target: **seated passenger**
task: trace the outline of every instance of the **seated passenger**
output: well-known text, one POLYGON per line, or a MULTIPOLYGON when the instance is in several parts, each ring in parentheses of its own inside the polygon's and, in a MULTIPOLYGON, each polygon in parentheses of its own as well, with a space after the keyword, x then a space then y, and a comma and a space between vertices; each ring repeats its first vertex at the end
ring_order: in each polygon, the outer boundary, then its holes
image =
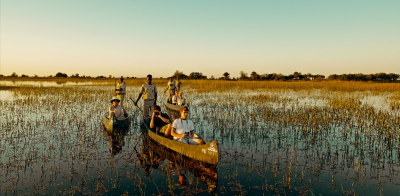
MULTIPOLYGON (((165 113, 161 113, 161 109, 160 106, 156 105, 154 106, 153 107, 153 112, 150 124, 150 128, 152 128, 156 127, 157 132, 159 132, 161 128, 165 126, 165 125, 169 125, 166 129, 170 128, 170 120, 169 116, 165 113)), ((164 133, 167 138, 170 134, 169 132, 168 134, 165 132, 166 130, 161 131, 164 133)))
POLYGON ((175 91, 175 95, 172 97, 172 104, 177 105, 178 101, 179 98, 178 93, 179 92, 175 91))
POLYGON ((174 140, 183 143, 195 145, 203 144, 203 140, 201 139, 197 139, 195 138, 194 125, 192 121, 188 119, 188 114, 189 110, 187 106, 185 106, 180 109, 181 118, 177 119, 173 122, 172 127, 171 135, 174 136, 174 140))
POLYGON ((181 92, 179 92, 178 97, 179 95, 178 104, 178 105, 183 106, 181 105, 186 105, 186 101, 184 97, 183 99, 183 93, 181 92))
POLYGON ((116 118, 116 119, 120 120, 124 118, 124 112, 121 105, 119 105, 120 100, 119 100, 117 96, 114 96, 111 101, 112 105, 109 108, 109 118, 112 118, 114 115, 116 118))

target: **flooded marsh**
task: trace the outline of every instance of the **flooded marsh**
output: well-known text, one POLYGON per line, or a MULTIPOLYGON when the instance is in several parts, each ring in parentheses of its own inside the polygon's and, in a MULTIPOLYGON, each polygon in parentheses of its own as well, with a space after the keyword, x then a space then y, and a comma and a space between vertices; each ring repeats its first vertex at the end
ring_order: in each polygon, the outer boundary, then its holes
MULTIPOLYGON (((181 194, 190 195, 355 195, 400 195, 400 92, 395 90, 381 91, 375 86, 370 90, 340 90, 332 88, 273 88, 271 83, 269 88, 248 88, 236 87, 218 91, 212 88, 201 87, 194 82, 184 87, 185 97, 189 102, 190 116, 194 123, 196 132, 207 141, 217 140, 220 157, 218 166, 203 165, 173 153, 149 141, 141 131, 142 114, 126 99, 126 108, 132 116, 131 124, 128 129, 111 134, 103 130, 101 119, 110 104, 110 100, 113 95, 113 86, 68 86, 13 86, 1 91, 7 93, 0 101, 1 112, 0 125, 0 195, 24 194, 29 195, 114 195, 177 195, 181 194), (186 180, 183 184, 179 176, 184 176, 186 180)), ((126 97, 136 99, 140 87, 128 84, 126 97)), ((385 88, 397 90, 398 86, 385 88)))

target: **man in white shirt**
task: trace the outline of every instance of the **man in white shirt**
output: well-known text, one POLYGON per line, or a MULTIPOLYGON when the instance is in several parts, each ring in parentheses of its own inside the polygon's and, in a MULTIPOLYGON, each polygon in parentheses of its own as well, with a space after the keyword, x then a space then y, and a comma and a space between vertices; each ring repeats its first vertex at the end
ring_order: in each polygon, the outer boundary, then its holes
POLYGON ((135 103, 136 107, 138 101, 142 96, 143 100, 143 111, 144 119, 149 119, 150 117, 150 115, 148 114, 152 113, 152 109, 155 104, 156 106, 157 96, 157 91, 156 84, 152 83, 152 75, 149 74, 147 77, 147 83, 145 83, 141 86, 139 95, 135 103))
POLYGON ((179 97, 178 96, 178 91, 175 91, 175 94, 172 98, 172 104, 177 105, 179 97))
POLYGON ((179 141, 179 142, 193 145, 197 145, 204 144, 203 140, 201 139, 196 139, 197 135, 194 131, 194 125, 192 121, 188 119, 188 114, 189 110, 187 106, 185 106, 180 109, 181 118, 174 121, 172 125, 172 129, 171 134, 174 138, 175 141, 179 141))
POLYGON ((167 87, 164 92, 165 93, 168 89, 169 91, 168 103, 172 103, 172 98, 175 94, 176 86, 176 84, 172 77, 170 77, 170 81, 168 82, 167 87))
POLYGON ((178 95, 179 96, 178 103, 177 105, 183 106, 181 105, 186 105, 186 101, 184 97, 183 99, 183 92, 179 92, 178 95))
POLYGON ((123 81, 124 79, 122 75, 119 82, 117 85, 116 90, 115 88, 116 92, 116 93, 118 97, 120 100, 120 106, 121 104, 122 108, 124 108, 123 103, 124 103, 124 99, 126 94, 126 83, 123 81))

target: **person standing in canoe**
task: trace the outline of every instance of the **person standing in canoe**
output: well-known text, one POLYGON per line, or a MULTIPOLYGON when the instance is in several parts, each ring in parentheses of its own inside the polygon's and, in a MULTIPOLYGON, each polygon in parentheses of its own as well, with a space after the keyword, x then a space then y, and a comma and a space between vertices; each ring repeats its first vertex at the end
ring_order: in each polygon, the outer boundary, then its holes
POLYGON ((170 81, 168 82, 167 87, 164 92, 165 93, 168 89, 169 91, 168 103, 172 103, 172 98, 175 94, 176 86, 176 84, 172 77, 170 77, 170 81))
POLYGON ((174 120, 172 127, 171 134, 174 138, 174 140, 182 143, 196 145, 203 144, 203 140, 201 139, 196 139, 197 134, 195 134, 194 129, 194 123, 190 120, 188 118, 188 114, 189 110, 187 106, 183 106, 180 110, 181 118, 174 120))
POLYGON ((181 90, 182 82, 180 80, 178 76, 178 80, 177 78, 178 81, 176 89, 179 93, 181 90))
POLYGON ((119 105, 120 101, 118 97, 116 96, 114 96, 111 101, 111 105, 112 104, 109 108, 109 119, 113 117, 114 116, 119 120, 123 119, 124 117, 124 113, 123 109, 121 105, 119 105))
POLYGON ((125 84, 124 79, 122 75, 119 82, 117 85, 116 90, 115 88, 116 92, 116 93, 119 99, 120 99, 120 103, 119 103, 122 107, 123 108, 124 108, 123 103, 124 105, 124 100, 126 93, 126 82, 125 84))
POLYGON ((152 109, 155 104, 156 106, 157 96, 157 91, 156 84, 152 83, 152 75, 148 74, 150 75, 147 75, 147 83, 145 83, 141 86, 140 91, 140 92, 136 101, 135 104, 137 107, 137 103, 142 96, 143 99, 143 111, 144 119, 148 119, 150 118, 149 114, 152 109))

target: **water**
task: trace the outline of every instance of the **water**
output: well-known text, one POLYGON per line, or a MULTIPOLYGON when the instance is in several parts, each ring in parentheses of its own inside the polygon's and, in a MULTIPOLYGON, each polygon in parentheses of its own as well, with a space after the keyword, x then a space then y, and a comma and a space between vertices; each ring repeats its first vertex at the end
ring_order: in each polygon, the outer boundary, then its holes
MULTIPOLYGON (((39 86, 0 92, 14 93, 22 99, 5 98, 0 101, 1 112, 0 125, 0 195, 72 194, 129 195, 175 194, 222 195, 351 195, 398 195, 400 182, 399 175, 399 111, 386 108, 390 103, 391 94, 373 95, 367 92, 342 93, 321 91, 305 92, 284 91, 278 92, 249 91, 221 93, 197 93, 190 89, 184 94, 190 102, 190 117, 195 123, 195 131, 208 141, 217 140, 220 156, 218 165, 214 167, 185 158, 148 141, 141 133, 141 113, 130 105, 126 105, 133 118, 129 129, 115 134, 106 133, 101 126, 101 116, 106 112, 111 96, 109 88, 96 86, 71 87, 67 86, 54 88, 39 86), (376 105, 376 99, 381 105, 376 105)), ((127 97, 136 97, 137 87, 127 87, 127 97)))

